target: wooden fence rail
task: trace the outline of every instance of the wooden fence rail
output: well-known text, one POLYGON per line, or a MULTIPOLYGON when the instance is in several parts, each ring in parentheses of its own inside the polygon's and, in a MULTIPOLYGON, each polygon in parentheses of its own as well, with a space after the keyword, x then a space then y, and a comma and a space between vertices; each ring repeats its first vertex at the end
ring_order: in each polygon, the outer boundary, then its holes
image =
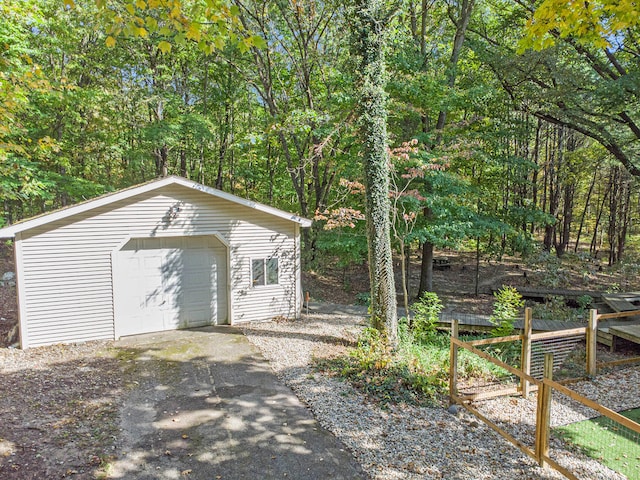
POLYGON ((531 334, 531 312, 528 308, 525 314, 525 327, 522 334, 511 336, 465 342, 458 338, 458 320, 452 321, 450 348, 450 379, 449 392, 451 402, 462 406, 526 454, 535 459, 542 466, 548 466, 555 469, 571 480, 579 480, 576 475, 550 457, 549 452, 552 399, 554 392, 565 395, 635 433, 640 435, 640 424, 633 421, 585 397, 553 380, 553 353, 546 353, 544 357, 544 375, 541 380, 530 376, 531 348, 531 341, 537 339, 560 338, 564 336, 585 335, 587 342, 587 354, 586 367, 588 375, 594 375, 596 367, 595 354, 595 346, 598 316, 596 311, 592 311, 588 327, 540 334, 531 334), (497 425, 470 404, 471 401, 484 399, 502 395, 519 393, 526 398, 532 390, 538 390, 535 426, 535 445, 528 445, 519 440, 497 425), (460 395, 458 391, 457 367, 459 348, 465 349, 490 362, 506 370, 520 379, 519 387, 473 395, 460 395), (521 368, 514 367, 477 348, 478 346, 522 340, 521 368), (590 344, 594 347, 590 353, 590 344))

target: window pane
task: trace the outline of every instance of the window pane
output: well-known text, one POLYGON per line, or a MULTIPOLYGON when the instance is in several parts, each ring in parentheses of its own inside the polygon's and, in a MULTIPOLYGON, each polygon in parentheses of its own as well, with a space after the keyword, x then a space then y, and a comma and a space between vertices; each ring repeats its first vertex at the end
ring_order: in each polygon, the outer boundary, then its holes
POLYGON ((252 283, 254 286, 259 285, 265 285, 264 259, 252 260, 252 283))
POLYGON ((266 265, 267 263, 267 284, 271 285, 278 284, 278 258, 272 258, 267 260, 266 265))

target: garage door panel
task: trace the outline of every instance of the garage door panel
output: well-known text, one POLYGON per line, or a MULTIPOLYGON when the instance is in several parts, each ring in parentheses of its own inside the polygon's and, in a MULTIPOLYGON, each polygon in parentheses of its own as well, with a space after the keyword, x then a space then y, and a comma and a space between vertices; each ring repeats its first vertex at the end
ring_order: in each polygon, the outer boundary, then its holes
POLYGON ((210 288, 200 288, 196 289, 194 288, 184 292, 184 296, 187 304, 190 308, 200 308, 198 309, 210 308, 210 295, 211 291, 210 288))
POLYGON ((189 275, 182 279, 182 288, 187 291, 193 288, 205 288, 209 291, 211 288, 212 281, 215 281, 215 277, 212 277, 210 269, 205 271, 199 270, 201 271, 193 271, 189 273, 189 275))
POLYGON ((116 332, 117 336, 221 323, 227 320, 218 316, 219 311, 227 312, 226 297, 218 294, 225 290, 226 276, 220 273, 226 270, 226 248, 214 237, 179 237, 173 238, 136 239, 130 241, 116 254, 114 276, 114 295, 116 299, 116 332), (218 302, 226 303, 220 309, 218 302))

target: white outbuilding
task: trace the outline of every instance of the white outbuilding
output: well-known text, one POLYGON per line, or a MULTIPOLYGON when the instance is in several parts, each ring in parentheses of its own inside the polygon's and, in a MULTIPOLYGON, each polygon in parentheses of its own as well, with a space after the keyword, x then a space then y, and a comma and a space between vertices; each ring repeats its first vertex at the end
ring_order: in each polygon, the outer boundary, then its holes
POLYGON ((312 225, 310 220, 211 188, 180 177, 168 177, 107 195, 0 229, 0 238, 14 238, 21 348, 52 344, 116 338, 127 335, 183 328, 299 317, 302 306, 300 242, 300 228, 312 225))

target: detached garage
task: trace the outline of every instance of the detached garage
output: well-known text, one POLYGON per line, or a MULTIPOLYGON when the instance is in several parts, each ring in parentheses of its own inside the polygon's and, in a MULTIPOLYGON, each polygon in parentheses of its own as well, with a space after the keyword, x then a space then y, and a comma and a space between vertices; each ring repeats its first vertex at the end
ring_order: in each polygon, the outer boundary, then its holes
POLYGON ((0 238, 14 238, 20 325, 21 348, 51 344, 117 338, 121 336, 182 328, 269 320, 275 317, 298 318, 303 307, 300 280, 300 228, 311 226, 310 220, 177 177, 167 177, 0 229, 0 238))

